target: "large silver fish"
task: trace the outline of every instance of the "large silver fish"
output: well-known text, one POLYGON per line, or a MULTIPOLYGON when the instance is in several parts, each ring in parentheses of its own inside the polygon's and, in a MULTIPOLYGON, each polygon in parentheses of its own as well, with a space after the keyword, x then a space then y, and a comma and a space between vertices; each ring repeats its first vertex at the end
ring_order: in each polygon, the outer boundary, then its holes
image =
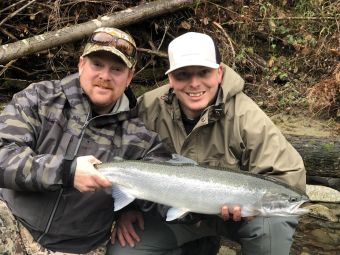
POLYGON ((266 216, 281 216, 298 215, 308 212, 304 209, 299 207, 309 199, 306 194, 283 183, 270 178, 257 175, 242 171, 237 171, 225 169, 218 170, 213 168, 200 166, 191 164, 175 164, 140 161, 119 160, 114 162, 101 164, 97 166, 98 170, 104 174, 113 184, 113 196, 115 199, 115 211, 119 210, 132 202, 135 198, 147 200, 166 205, 171 207, 167 214, 167 221, 173 220, 181 217, 185 215, 189 212, 193 212, 207 214, 219 214, 222 205, 228 205, 229 207, 240 206, 242 217, 259 215, 266 216))

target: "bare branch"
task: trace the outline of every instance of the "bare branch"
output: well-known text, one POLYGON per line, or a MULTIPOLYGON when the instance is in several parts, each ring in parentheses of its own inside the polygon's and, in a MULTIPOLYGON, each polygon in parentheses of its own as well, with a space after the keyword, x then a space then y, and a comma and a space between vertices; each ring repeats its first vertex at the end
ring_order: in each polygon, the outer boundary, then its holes
POLYGON ((17 60, 12 60, 4 66, 2 67, 4 67, 0 72, 0 77, 13 63, 17 60))
POLYGON ((37 0, 33 0, 31 1, 25 5, 9 15, 4 19, 0 22, 0 26, 5 23, 5 22, 13 17, 21 11, 26 8, 34 2, 37 0))
POLYGON ((226 32, 221 25, 214 21, 213 24, 214 25, 220 30, 227 39, 229 43, 232 53, 233 61, 232 66, 233 70, 236 66, 235 63, 236 54, 234 49, 232 40, 228 34, 226 32))
POLYGON ((162 58, 166 58, 168 57, 167 53, 160 51, 156 50, 158 51, 142 48, 138 48, 139 53, 140 52, 143 52, 148 54, 157 56, 162 58))
POLYGON ((121 11, 109 16, 105 16, 84 23, 66 27, 56 31, 49 32, 16 42, 0 46, 0 64, 5 63, 13 59, 37 52, 67 43, 81 39, 86 36, 90 35, 96 28, 104 26, 110 26, 119 27, 137 23, 143 20, 157 16, 180 9, 201 1, 189 0, 157 0, 159 1, 154 1, 121 11))
POLYGON ((9 6, 4 8, 5 9, 0 10, 0 13, 4 12, 9 9, 27 0, 21 0, 9 6))

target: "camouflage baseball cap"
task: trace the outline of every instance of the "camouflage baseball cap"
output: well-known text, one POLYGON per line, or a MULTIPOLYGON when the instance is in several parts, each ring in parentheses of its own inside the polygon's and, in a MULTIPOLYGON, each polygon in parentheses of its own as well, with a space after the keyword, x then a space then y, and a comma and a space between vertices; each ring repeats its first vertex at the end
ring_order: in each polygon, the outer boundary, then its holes
POLYGON ((128 68, 132 68, 135 66, 137 59, 137 55, 136 44, 133 38, 127 33, 115 28, 107 27, 101 27, 94 31, 84 49, 82 56, 85 56, 93 52, 100 51, 106 51, 110 52, 114 54, 123 60, 126 64, 128 68))

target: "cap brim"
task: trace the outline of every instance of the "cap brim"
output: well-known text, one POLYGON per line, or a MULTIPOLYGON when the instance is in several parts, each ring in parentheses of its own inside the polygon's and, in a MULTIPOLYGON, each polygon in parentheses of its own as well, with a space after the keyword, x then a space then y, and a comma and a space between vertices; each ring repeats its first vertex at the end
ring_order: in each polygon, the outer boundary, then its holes
POLYGON ((219 64, 206 61, 207 62, 205 62, 201 60, 199 61, 190 61, 176 65, 172 67, 165 72, 165 76, 166 75, 180 68, 188 66, 202 66, 214 69, 217 69, 219 66, 219 64))
POLYGON ((91 53, 101 51, 106 51, 111 53, 117 56, 121 59, 122 59, 125 64, 126 64, 128 68, 132 68, 133 66, 133 65, 129 59, 122 53, 120 51, 113 47, 101 45, 91 44, 87 45, 86 46, 84 52, 82 55, 82 56, 86 56, 90 54, 91 53))

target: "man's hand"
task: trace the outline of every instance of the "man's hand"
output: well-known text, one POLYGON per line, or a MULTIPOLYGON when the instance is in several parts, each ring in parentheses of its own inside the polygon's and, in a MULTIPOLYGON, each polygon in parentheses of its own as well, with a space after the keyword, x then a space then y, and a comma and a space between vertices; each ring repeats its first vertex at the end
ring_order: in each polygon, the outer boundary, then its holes
POLYGON ((137 223, 140 229, 144 231, 144 220, 142 212, 136 210, 133 210, 122 213, 118 220, 117 220, 111 235, 111 243, 114 244, 116 239, 117 238, 121 246, 124 247, 126 246, 126 242, 130 247, 134 247, 135 243, 140 241, 140 237, 137 234, 134 228, 133 223, 137 223))
POLYGON ((76 161, 77 162, 76 167, 74 178, 74 187, 81 192, 94 192, 98 188, 106 188, 111 186, 112 184, 105 176, 96 169, 93 165, 102 163, 102 162, 90 154, 89 156, 82 156, 77 158, 76 161))
MULTIPOLYGON (((221 207, 221 212, 220 217, 225 221, 230 219, 230 218, 234 221, 241 221, 242 217, 241 216, 241 208, 238 206, 233 207, 231 211, 230 212, 228 206, 225 205, 221 207)), ((252 217, 244 217, 243 219, 247 222, 251 221, 254 218, 252 217)))

